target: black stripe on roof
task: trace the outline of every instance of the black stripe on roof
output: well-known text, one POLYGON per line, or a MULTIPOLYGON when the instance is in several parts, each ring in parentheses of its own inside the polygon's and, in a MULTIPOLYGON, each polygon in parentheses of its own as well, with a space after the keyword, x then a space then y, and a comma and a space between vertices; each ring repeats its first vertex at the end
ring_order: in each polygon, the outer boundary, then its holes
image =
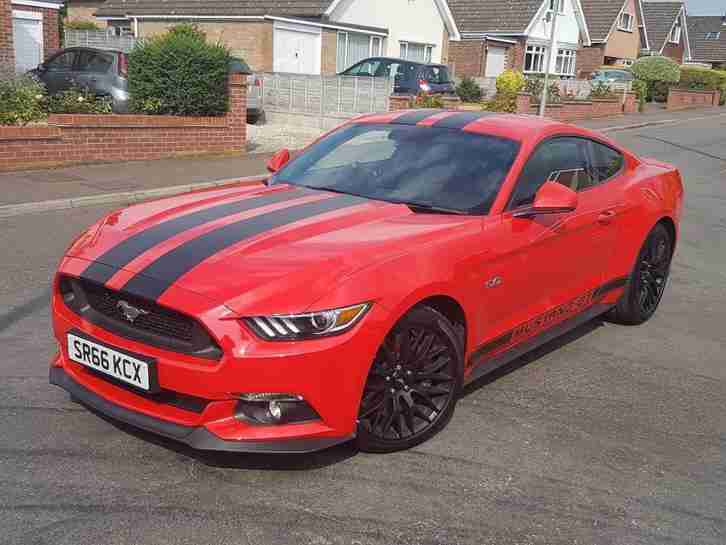
POLYGON ((467 125, 484 117, 492 115, 490 112, 459 112, 435 122, 432 126, 438 128, 462 129, 467 125))
POLYGON ((391 124, 414 125, 436 114, 442 113, 444 110, 432 109, 422 109, 414 112, 410 112, 402 115, 389 122, 391 124))

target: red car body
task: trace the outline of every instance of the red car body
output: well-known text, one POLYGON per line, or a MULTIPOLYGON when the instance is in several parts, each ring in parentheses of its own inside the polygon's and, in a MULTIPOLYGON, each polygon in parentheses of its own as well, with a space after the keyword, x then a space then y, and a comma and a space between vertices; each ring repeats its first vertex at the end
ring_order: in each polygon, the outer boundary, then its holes
MULTIPOLYGON (((663 222, 676 238, 684 193, 679 172, 669 165, 637 157, 614 142, 585 129, 528 116, 498 115, 469 118, 459 130, 501 136, 520 142, 520 149, 488 215, 419 214, 404 205, 374 200, 345 201, 347 197, 323 191, 302 192, 288 185, 234 185, 142 203, 111 213, 82 234, 67 251, 60 264, 53 288, 52 315, 59 352, 52 362, 51 380, 101 412, 199 448, 245 451, 302 452, 323 448, 354 437, 362 392, 372 362, 387 333, 408 310, 423 301, 462 315, 465 332, 464 381, 474 378, 572 326, 610 308, 621 295, 644 239, 656 223, 663 222), (527 218, 507 209, 508 199, 528 158, 540 143, 558 135, 577 136, 604 143, 625 157, 621 171, 606 183, 581 192, 574 212, 527 218), (88 319, 68 304, 62 292, 62 280, 86 278, 108 290, 147 300, 197 321, 221 351, 214 359, 171 347, 156 346, 88 319), (355 326, 341 335, 293 342, 273 342, 257 337, 241 318, 337 308, 368 301, 371 308, 355 326), (70 331, 93 339, 100 344, 153 359, 159 393, 151 395, 121 385, 70 359, 67 335, 70 331), (320 417, 297 424, 257 425, 234 416, 240 392, 293 392, 303 397, 320 417), (313 212, 239 236, 233 243, 216 245, 176 271, 153 266, 156 261, 195 240, 214 240, 211 234, 276 211, 291 212, 306 206, 313 212), (162 226, 212 208, 263 198, 262 203, 164 234, 162 226), (120 261, 107 258, 126 242, 144 240, 144 233, 155 234, 120 261)), ((392 123, 407 111, 361 117, 348 123, 392 123)), ((423 128, 457 113, 440 111, 417 122, 423 128)))

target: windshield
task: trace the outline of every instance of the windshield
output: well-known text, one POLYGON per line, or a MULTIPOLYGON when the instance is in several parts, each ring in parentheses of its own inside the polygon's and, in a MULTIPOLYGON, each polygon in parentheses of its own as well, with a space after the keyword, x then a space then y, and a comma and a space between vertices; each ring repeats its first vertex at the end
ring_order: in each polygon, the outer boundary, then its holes
POLYGON ((354 124, 342 128, 323 139, 286 166, 272 178, 271 183, 287 183, 313 188, 357 195, 375 199, 474 214, 487 214, 519 150, 519 142, 494 136, 469 133, 454 129, 388 124, 354 124))

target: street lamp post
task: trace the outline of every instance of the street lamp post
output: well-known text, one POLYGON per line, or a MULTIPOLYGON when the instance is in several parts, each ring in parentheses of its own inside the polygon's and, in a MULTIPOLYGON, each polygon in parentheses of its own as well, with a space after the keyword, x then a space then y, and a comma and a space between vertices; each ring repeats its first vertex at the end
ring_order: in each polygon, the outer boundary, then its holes
POLYGON ((552 61, 552 55, 556 45, 556 27, 559 3, 558 0, 555 0, 552 10, 549 11, 546 18, 551 16, 551 31, 544 76, 544 82, 539 108, 539 116, 544 117, 546 109, 546 105, 548 96, 549 78, 549 73, 552 61))

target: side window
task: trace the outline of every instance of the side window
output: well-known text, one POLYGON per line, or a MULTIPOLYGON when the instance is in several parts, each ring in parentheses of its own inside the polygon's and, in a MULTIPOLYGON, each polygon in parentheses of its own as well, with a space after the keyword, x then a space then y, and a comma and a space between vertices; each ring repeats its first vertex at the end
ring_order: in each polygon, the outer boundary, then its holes
POLYGON ((546 181, 555 181, 577 191, 593 185, 593 181, 589 174, 587 154, 589 141, 580 138, 570 137, 560 137, 548 141, 537 148, 526 164, 520 176, 509 208, 515 208, 533 203, 536 193, 546 181))
POLYGON ((72 70, 74 61, 76 54, 74 51, 69 51, 59 55, 53 59, 46 63, 47 70, 52 71, 67 71, 72 70))
POLYGON ((603 144, 596 142, 591 142, 592 157, 591 162, 591 172, 597 183, 601 183, 613 177, 622 169, 624 162, 624 157, 617 151, 603 144))
POLYGON ((95 51, 82 51, 79 55, 78 70, 86 72, 105 73, 110 69, 113 64, 113 58, 111 55, 95 51))
POLYGON ((343 75, 348 76, 357 76, 363 63, 358 63, 349 68, 342 73, 343 75))

